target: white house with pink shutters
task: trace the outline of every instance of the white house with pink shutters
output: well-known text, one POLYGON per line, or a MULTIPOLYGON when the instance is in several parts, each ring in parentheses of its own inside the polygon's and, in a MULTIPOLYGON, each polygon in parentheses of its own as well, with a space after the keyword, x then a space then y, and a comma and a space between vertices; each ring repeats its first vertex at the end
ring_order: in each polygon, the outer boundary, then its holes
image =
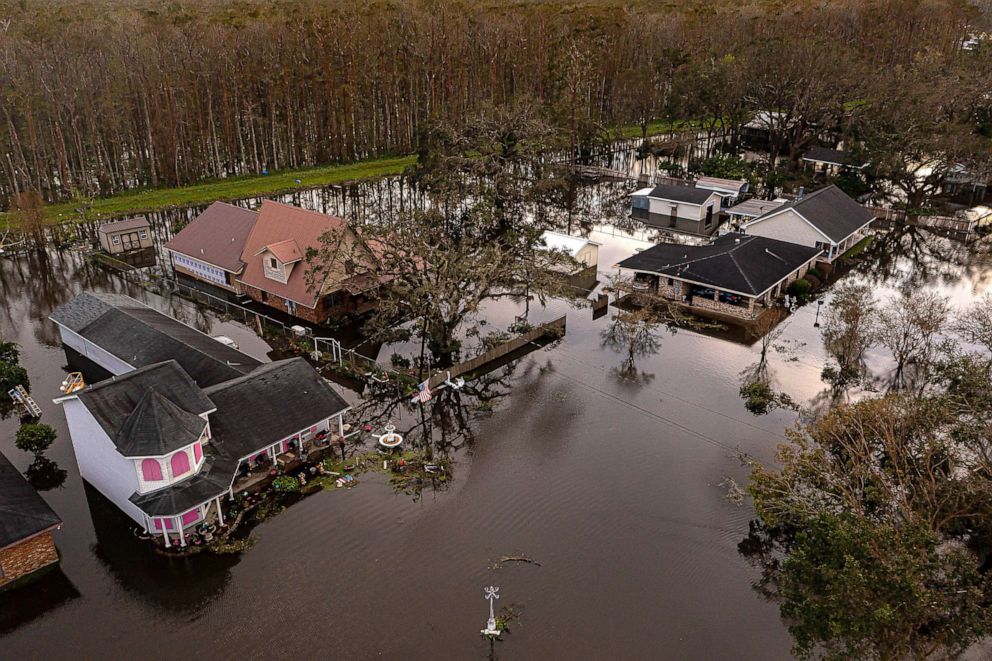
MULTIPOLYGON (((116 375, 56 401, 63 406, 81 476, 149 533, 162 533, 167 546, 175 542, 185 546, 183 531, 214 514, 223 525, 222 498, 233 496, 232 487, 239 473, 260 460, 275 463, 279 455, 292 449, 301 453, 317 434, 334 430, 344 436, 343 414, 351 407, 301 357, 262 364, 245 356, 250 372, 233 371, 225 381, 215 378, 224 374, 212 356, 195 357, 196 348, 184 342, 183 364, 175 358, 143 365, 132 355, 127 355, 130 371, 114 372, 120 363, 96 364, 116 375)), ((101 308, 121 302, 119 298, 84 293, 51 315, 61 328, 88 319, 83 328, 67 330, 71 339, 100 337, 106 341, 87 349, 86 358, 111 356, 116 362, 123 351, 112 340, 125 334, 131 315, 96 315, 101 308), (88 324, 101 323, 104 327, 86 337, 88 324)), ((122 303, 135 308, 136 317, 160 314, 130 299, 122 303)), ((158 333, 170 325, 154 319, 158 333)))

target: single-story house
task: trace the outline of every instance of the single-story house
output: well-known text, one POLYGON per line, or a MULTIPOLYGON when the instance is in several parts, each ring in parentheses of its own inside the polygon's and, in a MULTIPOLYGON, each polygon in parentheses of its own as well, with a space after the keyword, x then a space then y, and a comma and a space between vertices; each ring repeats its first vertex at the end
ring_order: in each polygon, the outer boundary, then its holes
POLYGON ((112 255, 136 251, 153 247, 150 222, 142 216, 101 224, 97 231, 100 245, 103 251, 112 255))
POLYGON ((717 191, 693 186, 665 185, 637 190, 632 195, 631 216, 651 227, 669 229, 676 232, 708 236, 714 232, 720 221, 719 216, 722 205, 722 197, 717 191))
POLYGON ((293 206, 265 200, 259 210, 257 219, 247 238, 241 257, 246 267, 237 279, 244 294, 259 302, 315 324, 321 324, 336 316, 365 313, 375 305, 373 293, 382 283, 370 273, 375 256, 371 250, 359 244, 359 239, 343 219, 293 206), (337 237, 340 259, 332 259, 333 265, 324 276, 322 282, 308 283, 307 252, 321 249, 321 237, 326 234, 337 237), (353 253, 362 253, 367 259, 367 264, 354 263, 353 253))
POLYGON ((731 233, 720 237, 706 245, 694 246, 675 244, 657 244, 618 263, 619 269, 634 273, 634 289, 681 303, 695 311, 716 313, 742 319, 753 319, 782 296, 793 281, 803 277, 816 261, 820 253, 820 249, 758 236, 743 236, 731 233))
POLYGON ((62 522, 59 517, 4 455, 0 453, 0 588, 43 568, 58 562, 59 556, 51 533, 60 527, 62 522))
POLYGON ((189 223, 164 246, 170 253, 174 273, 180 282, 223 296, 242 293, 237 279, 243 272, 245 264, 241 259, 245 244, 258 216, 255 211, 222 202, 215 202, 189 223))
MULTIPOLYGON (((162 535, 166 546, 175 543, 186 545, 184 530, 212 518, 223 524, 222 499, 232 497, 236 478, 253 467, 274 465, 283 458, 295 457, 316 440, 333 432, 344 435, 343 414, 351 407, 302 357, 263 364, 204 335, 204 342, 158 340, 156 344, 180 349, 175 357, 148 364, 134 359, 137 366, 55 401, 63 406, 81 476, 147 532, 162 535), (223 348, 233 371, 219 381, 211 343, 223 348)), ((95 307, 91 294, 84 294, 53 312, 64 341, 76 342, 78 319, 95 307)), ((117 346, 123 338, 118 332, 101 335, 91 354, 96 363, 111 373, 120 366, 116 356, 128 351, 117 346)), ((156 324, 156 333, 167 336, 172 329, 188 335, 176 325, 156 324)), ((110 317, 107 323, 127 328, 118 318, 110 317)))
POLYGON ((801 193, 797 198, 743 224, 739 230, 746 235, 761 236, 818 248, 823 252, 821 260, 831 262, 855 245, 864 235, 874 216, 870 212, 834 185, 830 185, 808 194, 801 193))
POLYGON ((749 188, 749 183, 745 180, 739 180, 705 176, 700 176, 695 182, 695 187, 700 189, 716 191, 722 200, 723 206, 729 206, 735 204, 739 198, 748 192, 749 188))
POLYGON ((857 163, 850 152, 825 147, 815 146, 807 150, 802 159, 804 163, 811 164, 815 172, 831 175, 835 174, 842 170, 861 171, 867 167, 868 163, 857 163))

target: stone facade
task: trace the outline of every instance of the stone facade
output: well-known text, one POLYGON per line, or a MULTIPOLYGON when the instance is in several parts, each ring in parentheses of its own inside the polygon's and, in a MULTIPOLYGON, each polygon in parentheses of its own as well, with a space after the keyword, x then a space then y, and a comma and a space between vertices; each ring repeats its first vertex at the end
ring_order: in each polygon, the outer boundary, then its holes
POLYGON ((744 319, 754 319, 760 310, 755 304, 755 299, 749 299, 749 304, 747 307, 735 305, 700 296, 694 296, 691 301, 691 307, 715 311, 719 313, 744 319))
POLYGON ((50 531, 46 531, 26 540, 8 547, 0 551, 0 568, 3 574, 0 578, 0 587, 7 584, 44 567, 59 561, 59 557, 50 531))

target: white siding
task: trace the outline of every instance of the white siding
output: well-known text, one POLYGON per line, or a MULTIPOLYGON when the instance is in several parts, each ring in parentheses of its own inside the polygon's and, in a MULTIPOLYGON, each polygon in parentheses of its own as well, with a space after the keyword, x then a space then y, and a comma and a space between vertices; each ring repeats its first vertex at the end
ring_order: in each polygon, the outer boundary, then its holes
POLYGON ((594 244, 588 243, 575 255, 575 259, 587 267, 596 266, 598 262, 598 246, 594 244))
POLYGON ((828 239, 814 228, 804 219, 791 209, 787 209, 776 215, 746 227, 745 234, 759 236, 814 247, 818 242, 829 243, 828 239))
POLYGON ((98 346, 90 342, 67 327, 59 325, 59 330, 63 344, 73 349, 115 375, 125 374, 134 370, 132 366, 98 346))
POLYGON ((144 513, 127 499, 138 489, 138 483, 131 460, 122 456, 96 420, 81 401, 75 398, 64 400, 63 406, 80 475, 144 529, 145 523, 144 513))
POLYGON ((183 254, 172 251, 173 264, 195 275, 200 279, 222 285, 227 285, 226 271, 183 254))

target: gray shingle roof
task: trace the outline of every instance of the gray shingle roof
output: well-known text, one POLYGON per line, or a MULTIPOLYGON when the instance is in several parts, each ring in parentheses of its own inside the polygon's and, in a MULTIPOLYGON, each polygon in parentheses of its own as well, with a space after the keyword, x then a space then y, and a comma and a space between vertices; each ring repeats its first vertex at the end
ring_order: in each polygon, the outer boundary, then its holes
POLYGON ((218 410, 210 416, 213 444, 230 456, 243 457, 343 411, 350 406, 302 357, 266 363, 248 375, 205 389, 205 392, 216 405, 218 410))
POLYGON ((765 218, 791 208, 808 220, 812 225, 833 241, 838 243, 870 223, 873 219, 872 214, 834 185, 830 185, 781 206, 753 220, 751 224, 759 222, 765 218))
POLYGON ((196 442, 201 437, 208 421, 180 408, 153 387, 147 389, 135 408, 118 431, 117 436, 114 441, 120 452, 126 456, 162 456, 168 453, 196 442))
POLYGON ((703 204, 715 191, 688 186, 666 185, 658 185, 649 193, 649 197, 688 203, 697 205, 703 204))
POLYGON ((94 417, 124 456, 161 456, 194 442, 203 428, 204 421, 196 416, 217 408, 175 360, 171 360, 141 368, 123 375, 102 381, 79 392, 78 397, 94 417), (195 419, 202 423, 197 433, 195 419), (161 423, 162 428, 154 429, 155 422, 161 423), (163 404, 162 399, 168 400, 168 404, 163 404))
POLYGON ((620 262, 620 268, 656 273, 687 280, 717 288, 754 296, 761 294, 821 253, 821 249, 755 236, 727 234, 707 245, 693 246, 674 244, 658 244, 620 262))
POLYGON ((85 292, 54 311, 50 319, 66 327, 136 368, 174 359, 202 386, 209 386, 247 373, 262 363, 241 352, 218 342, 206 335, 127 296, 94 292, 85 292))
POLYGON ((53 510, 3 454, 0 454, 0 549, 4 548, 60 524, 61 520, 53 510))

